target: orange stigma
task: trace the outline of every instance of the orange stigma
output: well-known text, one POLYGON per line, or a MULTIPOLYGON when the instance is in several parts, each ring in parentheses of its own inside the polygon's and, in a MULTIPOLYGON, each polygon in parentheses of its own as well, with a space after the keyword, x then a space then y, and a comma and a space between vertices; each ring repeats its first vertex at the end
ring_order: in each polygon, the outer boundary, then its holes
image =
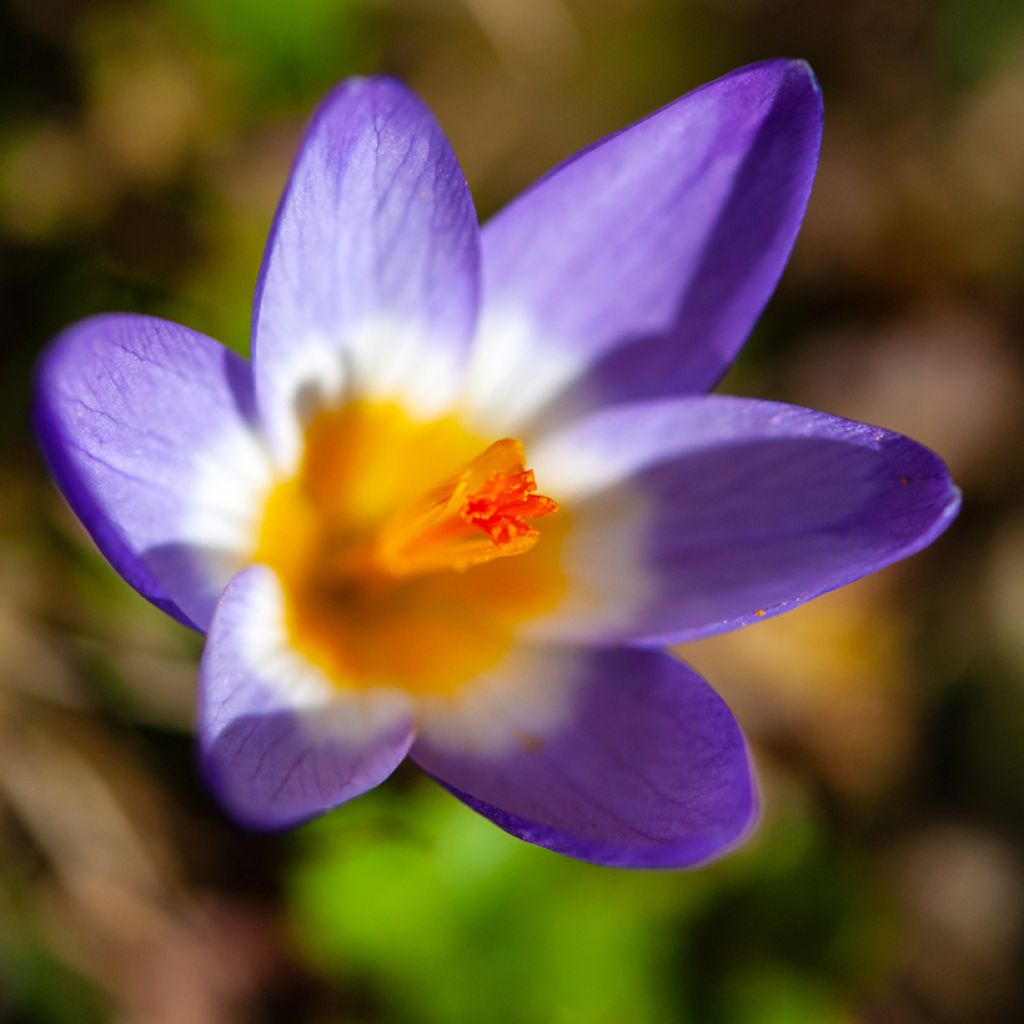
POLYGON ((533 471, 524 469, 509 475, 498 472, 493 473, 481 488, 463 502, 460 514, 464 521, 481 529, 488 534, 494 544, 501 547, 520 537, 536 537, 539 531, 527 521, 553 515, 559 508, 553 499, 536 493, 537 487, 533 471))
POLYGON ((387 521, 378 537, 377 558, 390 575, 405 576, 447 569, 459 571, 495 558, 524 553, 536 543, 540 533, 529 521, 554 514, 559 508, 554 500, 538 493, 533 471, 525 468, 522 443, 514 439, 503 439, 491 445, 453 477, 409 502, 387 521))

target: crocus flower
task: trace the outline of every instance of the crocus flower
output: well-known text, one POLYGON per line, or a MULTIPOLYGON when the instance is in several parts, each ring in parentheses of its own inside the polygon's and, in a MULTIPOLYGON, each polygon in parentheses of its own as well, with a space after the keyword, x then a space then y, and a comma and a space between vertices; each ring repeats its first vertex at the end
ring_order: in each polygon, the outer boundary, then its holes
POLYGON ((937 537, 957 512, 958 496, 939 457, 901 435, 794 406, 704 394, 729 365, 778 279, 797 232, 815 173, 821 128, 820 92, 806 64, 777 59, 734 71, 568 159, 480 229, 457 159, 428 110, 398 82, 382 78, 346 81, 327 97, 309 125, 271 231, 255 294, 251 363, 194 330, 147 316, 109 314, 73 325, 50 347, 39 368, 35 417, 42 446, 62 492, 111 564, 143 596, 207 637, 200 670, 198 729, 202 768, 228 811, 254 828, 289 827, 377 786, 407 756, 469 806, 523 839, 590 862, 634 866, 691 866, 730 848, 750 829, 758 804, 748 748, 734 717, 705 681, 662 648, 771 616, 913 553, 937 537))

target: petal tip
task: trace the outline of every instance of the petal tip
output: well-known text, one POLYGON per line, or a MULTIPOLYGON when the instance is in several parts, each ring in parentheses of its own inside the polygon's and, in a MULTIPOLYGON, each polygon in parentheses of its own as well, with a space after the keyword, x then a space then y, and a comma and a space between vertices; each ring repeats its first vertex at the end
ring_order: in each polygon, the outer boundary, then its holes
POLYGON ((725 81, 737 77, 746 76, 753 87, 774 92, 771 106, 777 109, 788 109, 818 123, 820 135, 820 124, 823 114, 823 94, 817 78, 809 62, 803 59, 782 57, 770 59, 741 68, 718 80, 725 81))
POLYGON ((820 97, 822 94, 821 86, 813 69, 807 60, 801 58, 791 59, 790 64, 793 71, 803 77, 815 93, 820 97))
POLYGON ((816 76, 810 64, 806 59, 790 57, 774 57, 751 63, 732 70, 714 81, 724 81, 735 78, 767 78, 776 81, 780 86, 786 83, 810 87, 814 92, 820 94, 821 89, 816 76))
POLYGON ((948 492, 945 502, 940 509, 930 530, 923 535, 920 548, 924 548, 940 537, 952 524, 959 514, 963 503, 963 494, 961 488, 954 484, 951 478, 947 478, 948 492))

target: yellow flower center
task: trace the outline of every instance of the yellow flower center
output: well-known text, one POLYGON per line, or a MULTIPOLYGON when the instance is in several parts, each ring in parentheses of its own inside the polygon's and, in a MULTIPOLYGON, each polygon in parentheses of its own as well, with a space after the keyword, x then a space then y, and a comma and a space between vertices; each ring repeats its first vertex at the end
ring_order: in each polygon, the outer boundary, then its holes
POLYGON ((505 438, 490 444, 449 417, 424 423, 412 420, 397 404, 355 402, 315 416, 306 429, 304 457, 296 476, 277 485, 268 496, 254 558, 274 569, 283 586, 288 632, 293 645, 340 687, 396 686, 418 694, 449 693, 502 659, 521 623, 554 607, 564 590, 559 548, 568 523, 554 500, 539 494, 519 441, 505 438), (557 513, 540 534, 536 523, 557 513))

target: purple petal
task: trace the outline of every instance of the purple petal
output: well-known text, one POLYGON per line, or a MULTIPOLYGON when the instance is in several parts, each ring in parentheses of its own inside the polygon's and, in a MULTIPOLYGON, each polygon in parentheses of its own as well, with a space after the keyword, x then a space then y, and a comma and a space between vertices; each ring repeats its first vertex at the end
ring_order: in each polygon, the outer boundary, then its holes
POLYGON ((351 80, 335 89, 321 105, 307 130, 268 241, 254 307, 254 358, 259 405, 275 446, 289 458, 295 455, 296 414, 301 418, 310 402, 349 393, 400 394, 415 404, 441 407, 457 385, 476 319, 479 281, 479 240, 476 216, 466 182, 448 142, 427 108, 397 81, 379 79, 351 80))
POLYGON ((923 548, 944 531, 959 510, 959 496, 942 461, 931 451, 898 434, 802 408, 739 398, 707 396, 635 403, 600 411, 562 430, 534 449, 533 462, 546 490, 572 511, 574 528, 565 554, 571 592, 587 594, 587 606, 568 604, 542 628, 546 634, 663 645, 728 630, 774 614, 882 568, 923 548), (632 551, 633 567, 602 572, 603 552, 632 551))
POLYGON ((633 867, 684 867, 703 862, 736 844, 753 825, 757 801, 749 756, 740 728, 722 700, 690 668, 662 653, 635 649, 594 649, 578 654, 574 679, 575 699, 568 721, 557 731, 494 753, 466 753, 420 737, 411 753, 419 765, 460 799, 517 837, 570 856, 605 865, 633 867))
POLYGON ((72 325, 51 346, 38 367, 34 416, 40 443, 62 493, 112 565, 140 593, 184 623, 204 628, 222 589, 238 567, 247 539, 247 497, 257 492, 268 466, 253 432, 254 405, 248 365, 217 342, 177 324, 143 316, 110 313, 72 325))
POLYGON ((216 611, 201 665, 198 727, 203 771, 227 809, 242 823, 261 830, 291 826, 334 807, 374 787, 392 772, 408 751, 412 738, 407 704, 385 691, 344 691, 336 688, 291 650, 284 632, 280 590, 272 572, 263 566, 252 566, 231 581, 216 611))
POLYGON ((566 408, 645 396, 702 392, 711 386, 730 364, 776 284, 802 221, 817 163, 822 118, 820 94, 810 69, 802 61, 774 60, 744 68, 704 86, 565 162, 489 222, 483 230, 483 311, 474 371, 475 399, 481 410, 501 408, 503 428, 526 418, 559 395, 550 413, 561 416, 566 408))

